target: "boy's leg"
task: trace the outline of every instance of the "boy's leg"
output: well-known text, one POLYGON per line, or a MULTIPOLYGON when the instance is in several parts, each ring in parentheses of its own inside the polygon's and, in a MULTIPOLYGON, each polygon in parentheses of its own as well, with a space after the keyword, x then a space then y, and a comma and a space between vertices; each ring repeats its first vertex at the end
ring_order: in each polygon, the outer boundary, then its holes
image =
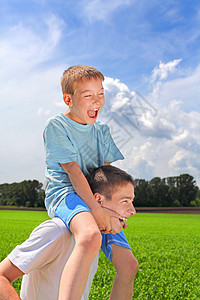
POLYGON ((70 257, 67 262, 63 271, 60 284, 59 300, 77 300, 81 299, 88 277, 90 267, 92 262, 95 258, 101 246, 101 234, 95 221, 91 213, 87 211, 83 211, 83 212, 76 214, 71 221, 69 226, 71 231, 75 238, 75 246, 70 257))
POLYGON ((119 299, 122 300, 130 300, 132 299, 133 291, 133 286, 134 278, 138 270, 138 263, 131 250, 127 248, 114 244, 112 244, 112 262, 116 270, 116 276, 113 285, 111 293, 110 299, 115 300, 119 299))
POLYGON ((121 229, 121 232, 114 235, 110 234, 102 234, 102 244, 101 248, 106 256, 113 264, 116 270, 116 275, 111 293, 110 299, 115 300, 128 300, 132 299, 134 278, 138 270, 138 263, 132 252, 127 240, 125 236, 123 231, 121 229))

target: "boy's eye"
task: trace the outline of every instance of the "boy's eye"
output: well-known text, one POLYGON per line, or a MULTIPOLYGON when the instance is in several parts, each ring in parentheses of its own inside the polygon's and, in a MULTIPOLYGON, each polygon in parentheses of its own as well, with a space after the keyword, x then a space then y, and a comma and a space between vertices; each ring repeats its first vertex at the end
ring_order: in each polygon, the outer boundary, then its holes
POLYGON ((103 95, 104 97, 104 93, 102 92, 98 94, 98 95, 102 97, 103 95))
POLYGON ((93 95, 88 95, 90 94, 83 96, 87 98, 88 98, 92 96, 93 95))

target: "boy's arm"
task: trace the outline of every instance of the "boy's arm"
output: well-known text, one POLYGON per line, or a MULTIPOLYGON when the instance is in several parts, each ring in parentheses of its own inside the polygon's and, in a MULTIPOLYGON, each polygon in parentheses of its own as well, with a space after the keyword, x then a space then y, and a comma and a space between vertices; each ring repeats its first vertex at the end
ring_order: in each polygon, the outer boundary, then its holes
POLYGON ((5 260, 0 263, 0 299, 3 300, 19 300, 21 299, 11 284, 13 281, 22 276, 23 276, 24 273, 20 270, 13 264, 11 262, 7 257, 5 260))
POLYGON ((69 162, 71 163, 60 164, 67 173, 72 184, 76 192, 79 196, 86 204, 90 209, 91 210, 97 224, 100 229, 106 229, 101 232, 108 233, 114 233, 111 228, 110 217, 113 216, 119 218, 119 215, 117 213, 108 211, 103 209, 97 202, 94 197, 90 187, 86 178, 82 172, 78 164, 78 162, 69 162))

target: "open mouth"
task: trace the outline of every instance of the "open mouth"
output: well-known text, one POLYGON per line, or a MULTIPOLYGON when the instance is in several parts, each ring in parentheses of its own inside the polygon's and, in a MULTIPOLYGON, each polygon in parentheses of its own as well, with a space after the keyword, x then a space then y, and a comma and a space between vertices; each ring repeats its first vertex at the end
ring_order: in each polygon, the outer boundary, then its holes
POLYGON ((98 113, 98 109, 94 109, 92 110, 88 110, 88 116, 93 119, 97 117, 98 113))
POLYGON ((128 220, 124 218, 119 218, 120 223, 123 228, 125 229, 127 226, 128 225, 124 222, 128 220))

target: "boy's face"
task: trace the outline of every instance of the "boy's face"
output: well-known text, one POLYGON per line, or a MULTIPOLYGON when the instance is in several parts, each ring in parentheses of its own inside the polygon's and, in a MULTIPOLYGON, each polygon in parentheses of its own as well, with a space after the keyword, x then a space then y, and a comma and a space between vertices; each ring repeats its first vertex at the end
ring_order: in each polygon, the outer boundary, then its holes
POLYGON ((98 78, 94 78, 90 79, 85 79, 75 84, 75 91, 74 95, 66 94, 62 95, 65 102, 69 107, 69 110, 65 113, 67 117, 73 120, 78 123, 83 124, 87 124, 91 125, 94 124, 100 111, 104 104, 104 90, 102 85, 102 81, 98 78))
POLYGON ((127 184, 117 187, 112 195, 112 196, 111 200, 107 200, 103 195, 101 195, 101 199, 100 204, 101 202, 102 207, 107 208, 116 212, 122 216, 123 220, 121 220, 115 217, 111 217, 111 223, 112 229, 116 232, 120 232, 122 227, 126 229, 127 226, 124 221, 125 219, 126 220, 132 215, 136 214, 135 208, 134 207, 132 203, 134 199, 135 195, 134 194, 134 188, 132 184, 131 183, 127 183, 127 184))

